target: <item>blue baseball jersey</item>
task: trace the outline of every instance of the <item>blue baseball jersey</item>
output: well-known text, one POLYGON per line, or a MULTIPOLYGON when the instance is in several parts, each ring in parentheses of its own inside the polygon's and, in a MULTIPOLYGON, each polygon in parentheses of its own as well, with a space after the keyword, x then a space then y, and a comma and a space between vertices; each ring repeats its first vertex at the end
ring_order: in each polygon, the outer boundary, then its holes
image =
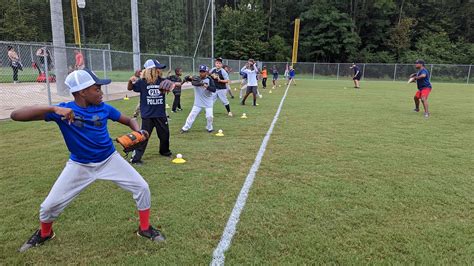
POLYGON ((430 74, 428 70, 424 68, 417 73, 417 77, 423 74, 424 74, 427 76, 421 79, 416 79, 418 90, 422 90, 424 88, 432 88, 432 86, 430 82, 430 74))
POLYGON ((161 81, 165 79, 158 78, 155 84, 148 84, 145 79, 140 79, 136 81, 133 85, 133 91, 140 93, 140 110, 142 118, 155 118, 166 117, 166 112, 165 93, 159 90, 161 81))
POLYGON ((296 70, 292 69, 290 70, 289 71, 289 76, 291 77, 295 77, 295 71, 296 70))
POLYGON ((112 140, 109 135, 107 128, 107 123, 108 119, 116 121, 120 118, 121 114, 117 109, 105 103, 84 108, 79 106, 73 101, 65 103, 61 103, 56 106, 73 109, 75 117, 74 123, 69 124, 67 120, 62 120, 63 117, 54 113, 48 113, 45 117, 45 121, 52 121, 56 122, 60 129, 64 138, 66 144, 70 153, 70 159, 77 162, 86 164, 100 162, 108 158, 115 150, 112 140))

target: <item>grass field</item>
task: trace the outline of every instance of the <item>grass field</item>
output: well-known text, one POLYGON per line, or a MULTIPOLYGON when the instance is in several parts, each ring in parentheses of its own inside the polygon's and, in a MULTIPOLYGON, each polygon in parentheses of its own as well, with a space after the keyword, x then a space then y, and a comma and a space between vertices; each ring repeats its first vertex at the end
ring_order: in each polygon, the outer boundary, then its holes
MULTIPOLYGON (((435 84, 430 99, 432 118, 424 119, 421 113, 412 112, 413 85, 389 82, 365 82, 361 90, 353 90, 349 81, 299 81, 297 86, 291 87, 250 194, 231 246, 226 255, 226 264, 364 264, 368 263, 437 264, 471 264, 474 260, 474 87, 460 84, 435 84)), ((83 192, 66 210, 55 224, 56 239, 39 248, 20 254, 16 250, 32 233, 38 225, 38 208, 67 160, 68 152, 55 124, 41 122, 23 123, 6 121, 0 122, 1 148, 0 198, 2 202, 0 224, 0 264, 113 264, 208 264, 221 235, 242 185, 284 92, 283 86, 270 94, 266 90, 258 108, 238 106, 238 99, 230 100, 236 118, 226 117, 223 105, 215 105, 215 127, 224 129, 225 137, 219 138, 204 132, 205 119, 201 113, 189 135, 177 134, 192 106, 193 91, 185 91, 182 97, 185 111, 171 116, 171 148, 174 153, 182 153, 188 161, 185 165, 175 165, 158 154, 156 134, 152 138, 144 158, 145 164, 137 169, 149 183, 152 193, 152 223, 161 226, 168 239, 165 244, 157 245, 139 238, 133 233, 139 222, 131 195, 109 182, 96 182, 83 192), (250 119, 239 119, 244 111, 250 119)), ((131 114, 138 98, 127 101, 111 102, 126 114, 131 114)), ((128 132, 127 128, 111 123, 109 127, 112 137, 128 132)))

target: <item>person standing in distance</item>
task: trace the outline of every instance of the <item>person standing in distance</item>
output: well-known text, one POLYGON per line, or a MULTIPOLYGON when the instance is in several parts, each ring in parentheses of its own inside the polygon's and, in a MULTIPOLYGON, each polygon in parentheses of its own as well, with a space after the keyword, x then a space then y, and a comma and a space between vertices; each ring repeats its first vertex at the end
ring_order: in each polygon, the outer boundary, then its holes
MULTIPOLYGON (((173 155, 169 148, 170 144, 170 135, 168 123, 168 119, 166 113, 166 92, 171 91, 175 87, 174 83, 161 77, 162 73, 162 69, 166 68, 166 65, 160 64, 157 60, 149 59, 144 63, 143 79, 138 79, 134 76, 131 77, 128 83, 127 89, 140 93, 140 112, 142 119, 142 130, 146 130, 151 135, 155 127, 156 129, 158 138, 160 139, 159 154, 167 157, 173 155)), ((139 165, 143 163, 141 159, 146 149, 148 140, 144 142, 135 150, 130 163, 139 165)))
POLYGON ((257 106, 257 98, 258 90, 257 92, 258 87, 258 83, 257 76, 259 72, 257 68, 253 59, 249 59, 246 65, 241 69, 241 73, 243 73, 247 75, 247 91, 241 103, 243 105, 245 105, 246 100, 250 94, 253 94, 253 106, 257 106))
POLYGON ((228 116, 232 117, 233 115, 230 109, 230 104, 227 98, 227 86, 230 82, 229 76, 226 70, 223 69, 223 67, 222 58, 219 57, 215 59, 215 67, 210 70, 210 75, 214 82, 216 88, 215 99, 215 100, 219 99, 225 107, 228 113, 228 116))
POLYGON ((14 46, 9 45, 7 48, 8 52, 7 51, 8 58, 10 62, 10 65, 13 71, 13 83, 18 83, 18 71, 21 70, 22 70, 22 65, 19 58, 18 54, 13 47, 14 46))
POLYGON ((75 70, 80 70, 85 68, 84 57, 81 51, 77 50, 74 50, 75 56, 75 70))
POLYGON ((176 68, 175 70, 175 74, 167 78, 171 81, 175 83, 175 89, 173 90, 174 98, 173 104, 172 107, 172 112, 175 113, 178 111, 182 111, 181 102, 181 89, 183 81, 181 78, 182 74, 182 68, 176 68))
POLYGON ((273 65, 272 70, 272 81, 273 85, 272 89, 275 89, 277 85, 278 77, 279 74, 276 65, 273 65))
POLYGON ((109 84, 112 80, 106 79, 100 79, 88 69, 73 71, 66 78, 65 83, 74 97, 74 101, 62 103, 51 106, 42 106, 38 105, 21 108, 11 113, 11 118, 15 121, 34 121, 38 120, 53 121, 58 125, 70 154, 69 160, 40 207, 39 215, 40 227, 20 248, 19 252, 24 252, 33 247, 39 246, 56 237, 51 225, 63 211, 80 193, 96 180, 107 180, 115 183, 122 188, 132 193, 139 213, 139 222, 138 235, 156 242, 164 241, 165 237, 160 231, 152 227, 149 222, 151 202, 151 197, 148 184, 143 178, 115 149, 107 128, 108 119, 127 126, 132 130, 138 131, 148 138, 148 133, 140 130, 136 120, 123 115, 118 110, 102 101, 103 93, 100 86, 109 84))
POLYGON ((268 74, 266 66, 263 66, 261 73, 262 77, 262 85, 263 89, 266 89, 267 83, 268 74))
POLYGON ((419 106, 421 101, 423 105, 424 109, 424 117, 428 119, 430 115, 428 107, 428 96, 430 95, 432 88, 430 81, 430 75, 429 71, 425 67, 425 61, 420 59, 415 61, 415 66, 418 72, 411 75, 410 77, 416 81, 418 90, 414 97, 415 107, 414 112, 420 112, 419 106))
POLYGON ((353 70, 354 74, 353 76, 354 88, 359 89, 360 89, 360 81, 362 77, 362 73, 359 68, 354 62, 350 68, 353 70))

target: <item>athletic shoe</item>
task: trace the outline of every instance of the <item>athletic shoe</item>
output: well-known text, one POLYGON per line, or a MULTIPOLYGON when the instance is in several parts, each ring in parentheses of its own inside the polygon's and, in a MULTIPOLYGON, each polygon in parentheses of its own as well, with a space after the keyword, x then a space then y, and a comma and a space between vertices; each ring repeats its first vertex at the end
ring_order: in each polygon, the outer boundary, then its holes
POLYGON ((214 132, 213 128, 212 130, 208 130, 207 129, 208 133, 213 133, 214 132))
POLYGON ((172 152, 171 151, 169 152, 161 154, 160 152, 160 154, 161 156, 170 157, 172 156, 172 152))
POLYGON ((245 105, 245 102, 242 102, 239 104, 244 105, 245 105))
POLYGON ((229 117, 233 117, 233 113, 231 112, 229 112, 228 115, 229 117))
POLYGON ((430 114, 429 112, 425 112, 424 115, 425 118, 429 118, 430 114))
POLYGON ((162 234, 160 230, 154 228, 150 225, 148 229, 146 230, 142 230, 139 228, 137 232, 137 235, 151 240, 155 242, 162 242, 166 240, 166 237, 162 234))
POLYGON ((172 113, 177 113, 177 111, 176 110, 172 110, 172 113))
POLYGON ((41 230, 39 229, 35 231, 35 232, 30 238, 29 240, 22 245, 18 251, 20 252, 24 252, 30 248, 39 246, 43 244, 47 241, 54 238, 55 237, 55 233, 52 231, 50 236, 45 237, 41 237, 41 230))
POLYGON ((415 112, 419 112, 421 110, 417 108, 416 108, 412 110, 415 112))
POLYGON ((190 131, 181 129, 180 133, 183 134, 187 133, 190 131))
POLYGON ((143 161, 141 160, 136 160, 132 158, 130 161, 131 164, 136 165, 138 166, 143 165, 143 161))
POLYGON ((263 98, 263 94, 262 96, 260 93, 259 98, 263 98))
POLYGON ((231 99, 234 99, 236 97, 232 96, 231 95, 231 99))

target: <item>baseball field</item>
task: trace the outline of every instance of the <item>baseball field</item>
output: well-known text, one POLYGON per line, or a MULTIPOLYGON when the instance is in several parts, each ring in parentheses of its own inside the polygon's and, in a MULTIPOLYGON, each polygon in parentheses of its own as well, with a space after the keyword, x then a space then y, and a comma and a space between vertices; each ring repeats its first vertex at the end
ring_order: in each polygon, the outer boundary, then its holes
MULTIPOLYGON (((226 254, 226 264, 469 264, 474 261, 474 85, 434 83, 429 100, 431 115, 429 119, 412 111, 415 86, 404 83, 371 81, 363 83, 360 90, 353 89, 350 81, 298 81, 298 85, 290 87, 240 218, 236 233, 226 254)), ((136 167, 150 185, 152 196, 151 223, 160 226, 167 239, 165 243, 157 244, 139 237, 134 233, 138 226, 135 204, 130 194, 110 182, 97 181, 86 189, 65 211, 54 224, 56 238, 41 247, 18 253, 17 249, 26 241, 38 226, 38 209, 68 159, 68 152, 57 126, 53 123, 1 121, 0 190, 1 213, 0 220, 0 264, 209 264, 243 184, 276 112, 286 88, 282 86, 272 92, 262 90, 263 98, 258 100, 259 106, 239 106, 238 96, 230 102, 235 117, 227 117, 224 107, 217 102, 214 108, 214 128, 223 130, 225 137, 217 137, 204 131, 205 119, 202 113, 188 134, 178 134, 192 106, 193 90, 184 91, 182 98, 184 111, 170 115, 171 151, 182 154, 188 162, 180 165, 171 163, 171 159, 159 156, 157 136, 153 134, 144 158, 144 165, 136 167), (239 118, 245 112, 249 119, 239 118)), ((138 98, 110 102, 125 114, 132 114, 138 98)), ((112 139, 130 130, 111 121, 109 127, 112 139)), ((171 94, 167 103, 173 103, 171 94)))

